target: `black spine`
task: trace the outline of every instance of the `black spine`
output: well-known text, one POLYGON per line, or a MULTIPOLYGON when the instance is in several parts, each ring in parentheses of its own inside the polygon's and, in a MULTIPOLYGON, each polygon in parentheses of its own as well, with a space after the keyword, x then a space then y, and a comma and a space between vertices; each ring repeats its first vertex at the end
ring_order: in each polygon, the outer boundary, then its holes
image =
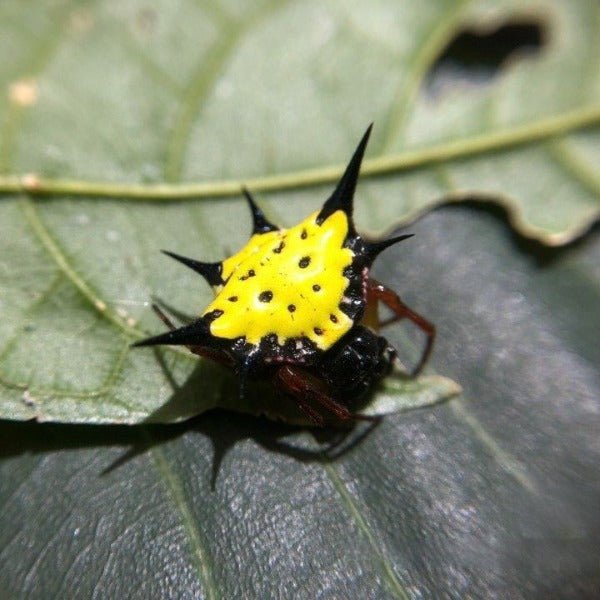
POLYGON ((267 220, 262 210, 258 206, 247 188, 242 187, 242 191, 249 205, 253 221, 253 234, 261 234, 273 231, 279 231, 278 227, 267 220))
POLYGON ((318 216, 316 222, 320 225, 331 215, 338 210, 342 210, 347 215, 349 223, 352 223, 353 204, 353 200, 357 182, 364 154, 373 125, 372 123, 367 129, 356 149, 334 191, 325 203, 318 216))
POLYGON ((211 263, 199 261, 182 256, 166 250, 161 250, 164 254, 180 262, 190 268, 204 277, 211 286, 216 286, 225 284, 222 278, 222 263, 211 263))
POLYGON ((392 238, 380 241, 374 242, 364 242, 364 252, 365 254, 371 262, 384 250, 389 247, 397 243, 410 238, 414 236, 414 234, 405 234, 392 238))
POLYGON ((206 318, 203 317, 186 326, 163 333, 134 343, 132 347, 163 345, 206 346, 210 346, 210 335, 209 324, 206 318))

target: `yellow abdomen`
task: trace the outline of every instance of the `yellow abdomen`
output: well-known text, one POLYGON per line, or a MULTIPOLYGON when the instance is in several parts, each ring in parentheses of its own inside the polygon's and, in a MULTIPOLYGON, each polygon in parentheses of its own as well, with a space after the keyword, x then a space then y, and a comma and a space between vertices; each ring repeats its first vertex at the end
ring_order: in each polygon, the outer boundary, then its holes
POLYGON ((352 264, 353 252, 343 246, 348 230, 348 221, 345 212, 336 211, 319 226, 316 222, 317 212, 293 228, 253 235, 246 246, 239 252, 223 262, 222 276, 225 283, 203 314, 218 310, 223 312, 210 323, 211 335, 229 339, 244 337, 248 343, 257 344, 269 334, 276 334, 280 346, 290 339, 306 337, 313 341, 320 350, 326 350, 342 337, 354 323, 340 308, 349 280, 343 274, 345 268, 352 264))

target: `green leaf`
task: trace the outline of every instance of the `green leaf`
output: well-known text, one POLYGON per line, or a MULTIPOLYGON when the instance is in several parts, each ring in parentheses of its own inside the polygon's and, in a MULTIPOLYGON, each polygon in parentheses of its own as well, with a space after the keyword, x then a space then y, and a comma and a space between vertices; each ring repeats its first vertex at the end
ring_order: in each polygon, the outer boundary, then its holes
MULTIPOLYGON (((340 170, 326 165, 344 162, 368 121, 377 123, 366 174, 405 172, 402 177, 378 177, 361 185, 357 210, 359 228, 377 233, 441 201, 474 197, 503 202, 517 227, 550 243, 566 241, 585 229, 598 213, 598 180, 595 172, 597 124, 600 118, 595 24, 599 18, 596 2, 534 2, 525 12, 511 3, 464 2, 341 6, 335 3, 243 3, 235 6, 187 1, 118 6, 105 2, 75 5, 47 0, 32 11, 25 3, 5 2, 0 9, 0 28, 4 54, 11 57, 0 69, 6 93, 0 109, 0 188, 9 193, 0 205, 0 219, 8 234, 1 237, 0 336, 5 342, 0 350, 0 416, 17 419, 134 423, 150 419, 181 419, 232 399, 221 391, 229 383, 221 371, 207 367, 196 395, 179 393, 197 364, 184 353, 165 353, 160 367, 152 352, 128 352, 129 341, 159 328, 146 303, 152 294, 189 314, 197 314, 209 299, 208 292, 158 254, 161 247, 206 259, 219 259, 241 245, 249 233, 241 202, 215 202, 214 196, 238 193, 240 179, 259 189, 281 192, 262 200, 276 221, 290 225, 319 205, 331 187, 325 186, 282 195, 285 188, 333 181, 340 170), (463 27, 492 27, 511 20, 528 19, 546 33, 545 45, 539 53, 506 63, 486 86, 467 85, 432 97, 423 90, 425 77, 449 40, 463 27), (151 204, 149 197, 183 194, 189 199, 151 204), (21 196, 20 191, 52 194, 51 201, 21 196)), ((395 395, 398 408, 415 401, 409 392, 395 395)), ((449 380, 433 401, 450 396, 456 388, 449 380)))
MULTIPOLYGON (((259 2, 228 6, 183 1, 146 6, 135 2, 119 8, 101 2, 78 7, 48 1, 32 15, 23 3, 3 3, 2 28, 6 54, 14 58, 0 72, 8 90, 0 148, 0 191, 39 194, 118 197, 138 200, 213 197, 221 195, 238 196, 242 180, 255 191, 277 191, 335 181, 347 153, 370 120, 377 123, 364 174, 406 173, 403 179, 377 179, 366 188, 369 200, 359 212, 364 228, 380 232, 401 221, 405 222, 445 199, 457 201, 475 197, 504 205, 519 232, 549 244, 562 244, 584 232, 599 215, 600 179, 597 172, 600 116, 600 55, 596 33, 600 22, 596 0, 522 2, 471 0, 357 4, 350 7, 331 2, 293 4, 259 2), (485 34, 504 25, 521 23, 537 28, 542 43, 537 52, 510 54, 487 84, 442 86, 442 92, 428 93, 426 82, 448 42, 465 29, 485 34)), ((291 198, 304 209, 315 199, 311 191, 291 198)), ((274 210, 285 212, 280 194, 274 195, 274 210)))
POLYGON ((389 416, 360 441, 362 428, 340 441, 340 433, 318 430, 319 443, 305 432, 229 412, 207 414, 184 424, 159 427, 102 427, 0 422, 0 589, 7 598, 317 598, 596 598, 599 587, 598 501, 600 497, 598 302, 600 298, 600 240, 597 236, 565 252, 517 245, 504 219, 480 210, 449 207, 432 213, 415 226, 416 241, 390 250, 389 260, 381 263, 377 276, 407 289, 407 301, 417 299, 426 314, 434 315, 440 332, 434 365, 463 383, 465 396, 430 409, 389 416))
MULTIPOLYGON (((18 179, 18 187, 44 188, 40 177, 97 177, 105 181, 170 181, 275 172, 297 168, 335 156, 344 161, 354 146, 353 127, 333 123, 327 115, 336 98, 345 97, 351 82, 348 58, 363 46, 353 15, 333 5, 294 7, 273 3, 250 7, 247 11, 188 2, 149 7, 130 3, 119 8, 105 2, 83 5, 48 2, 39 6, 34 17, 23 3, 4 3, 0 9, 0 26, 6 54, 14 58, 0 72, 6 93, 1 109, 0 172, 33 174, 18 179), (260 82, 247 77, 249 60, 256 63, 255 77, 260 77, 271 48, 283 43, 290 65, 260 82), (293 67, 300 77, 312 76, 315 90, 291 80, 285 74, 293 67), (280 36, 298 20, 307 24, 298 37, 280 36), (285 119, 285 137, 271 117, 276 114, 285 119), (329 58, 315 71, 315 51, 329 58), (264 92, 270 88, 272 105, 263 105, 264 92), (325 64, 334 69, 327 90, 325 64), (245 120, 243 128, 230 119, 232 113, 245 120), (310 120, 313 134, 308 138, 305 120, 310 120), (301 128, 296 116, 305 110, 301 128), (284 96, 297 105, 285 107, 284 96)), ((121 197, 93 203, 94 190, 85 183, 77 189, 84 198, 73 198, 66 187, 48 202, 23 194, 3 198, 0 219, 7 232, 0 240, 2 297, 0 307, 0 416, 10 419, 96 423, 176 422, 217 406, 297 421, 299 416, 279 399, 258 391, 245 404, 238 401, 231 377, 221 369, 196 361, 187 351, 129 351, 130 342, 161 327, 147 307, 153 294, 187 314, 196 314, 208 301, 209 291, 173 264, 167 267, 158 250, 163 247, 207 259, 218 259, 240 246, 248 236, 247 212, 238 201, 234 207, 216 201, 134 204, 121 197), (232 208, 239 212, 239 219, 231 220, 232 208)), ((458 393, 458 385, 438 375, 384 389, 365 410, 376 415, 436 403, 458 393)), ((290 224, 322 203, 328 189, 306 191, 293 207, 268 202, 281 223, 290 224)), ((388 64, 385 48, 376 45, 364 55, 368 66, 388 64)), ((378 204, 364 188, 361 210, 378 204)), ((368 120, 378 112, 361 100, 365 114, 368 120)), ((432 24, 444 16, 436 10, 426 16, 432 24)))
MULTIPOLYGON (((107 301, 111 294, 99 294, 80 274, 74 264, 89 260, 85 248, 88 243, 87 222, 78 233, 72 223, 55 221, 56 206, 47 215, 72 243, 78 237, 80 260, 71 260, 39 215, 39 210, 31 200, 23 198, 15 205, 6 204, 0 208, 18 212, 30 228, 21 230, 19 242, 23 248, 14 275, 15 300, 7 307, 14 310, 6 324, 10 331, 1 358, 0 382, 4 388, 0 401, 0 415, 5 418, 47 421, 109 423, 168 422, 179 421, 218 406, 255 414, 264 414, 291 422, 306 422, 291 401, 287 403, 265 388, 253 389, 246 400, 241 402, 233 375, 208 361, 198 361, 191 353, 177 348, 164 350, 130 349, 130 342, 141 335, 128 315, 130 291, 119 291, 120 286, 133 284, 133 290, 148 273, 138 266, 147 258, 137 249, 139 257, 128 254, 129 239, 123 240, 122 255, 118 238, 105 247, 117 246, 113 258, 103 256, 107 260, 101 280, 112 287, 113 298, 124 293, 124 300, 107 301), (38 257, 26 252, 34 248, 38 257), (128 265, 130 257, 139 264, 128 265)), ((441 376, 421 376, 416 381, 391 377, 364 412, 379 415, 433 404, 460 393, 460 386, 441 376)), ((174 280, 162 279, 167 289, 185 291, 192 277, 181 269, 173 269, 174 280)), ((105 216, 105 207, 94 206, 98 218, 112 220, 106 234, 120 237, 115 220, 118 209, 105 216)), ((184 214, 177 213, 172 232, 174 240, 184 214)), ((180 307, 191 301, 182 297, 180 307)), ((152 291, 148 290, 139 297, 149 297, 152 291)), ((161 226, 165 228, 168 220, 163 216, 161 226)))
MULTIPOLYGON (((16 206, 7 204, 1 208, 20 212, 30 229, 19 236, 19 243, 25 248, 31 247, 39 251, 39 258, 19 252, 23 267, 16 265, 15 300, 9 308, 17 309, 7 324, 12 330, 2 354, 0 414, 6 418, 51 421, 110 423, 168 422, 181 420, 215 407, 226 407, 255 414, 266 414, 292 422, 304 422, 291 403, 287 404, 264 390, 251 394, 242 402, 230 374, 206 361, 197 361, 188 351, 132 351, 129 345, 134 336, 139 336, 124 308, 129 302, 116 300, 114 309, 83 279, 40 217, 35 205, 23 197, 16 206), (50 262, 46 273, 40 266, 50 262)), ((398 380, 392 393, 384 389, 366 411, 370 414, 382 414, 435 403, 454 395, 461 390, 455 383, 445 378, 424 376, 415 382, 398 380)), ((115 276, 115 271, 109 264, 120 264, 126 269, 114 284, 118 286, 131 281, 130 267, 116 256, 106 266, 105 276, 115 276)), ((82 245, 87 244, 87 231, 69 235, 71 240, 78 236, 82 245)), ((85 248, 79 250, 85 261, 85 248)))

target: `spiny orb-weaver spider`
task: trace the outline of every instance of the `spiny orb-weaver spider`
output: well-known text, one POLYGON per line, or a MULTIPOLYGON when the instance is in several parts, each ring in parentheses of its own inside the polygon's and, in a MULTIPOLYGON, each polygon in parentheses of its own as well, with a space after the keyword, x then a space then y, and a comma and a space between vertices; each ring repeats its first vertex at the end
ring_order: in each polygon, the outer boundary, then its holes
POLYGON ((237 253, 222 262, 201 262, 169 252, 162 251, 202 275, 213 288, 215 297, 198 319, 178 329, 156 304, 153 308, 171 331, 137 342, 133 346, 184 345, 197 355, 211 359, 232 369, 240 377, 240 396, 244 395, 246 378, 271 378, 275 386, 296 401, 299 407, 315 425, 325 425, 325 418, 319 407, 343 421, 364 418, 350 410, 351 403, 364 397, 380 379, 388 375, 396 358, 396 350, 377 332, 381 326, 407 318, 425 333, 427 342, 412 375, 417 375, 431 352, 436 330, 430 322, 404 304, 397 294, 372 278, 369 272, 374 259, 386 248, 412 236, 404 235, 381 241, 367 241, 356 232, 353 220, 353 198, 362 160, 371 130, 371 125, 366 131, 335 189, 321 209, 290 229, 282 229, 269 222, 248 191, 243 189, 253 217, 253 232, 247 244, 237 253), (392 310, 394 316, 381 323, 377 311, 379 301, 392 310))

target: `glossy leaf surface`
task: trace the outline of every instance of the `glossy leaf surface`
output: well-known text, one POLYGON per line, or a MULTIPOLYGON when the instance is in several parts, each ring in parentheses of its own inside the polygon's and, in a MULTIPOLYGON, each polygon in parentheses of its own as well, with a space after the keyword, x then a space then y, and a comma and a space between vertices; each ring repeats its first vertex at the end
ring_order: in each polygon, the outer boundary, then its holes
POLYGON ((313 597, 408 598, 434 597, 595 598, 598 590, 598 550, 599 446, 597 314, 600 250, 597 238, 557 255, 518 247, 505 220, 474 210, 450 208, 433 213, 418 224, 416 244, 393 253, 378 274, 406 287, 423 308, 435 314, 441 334, 433 365, 464 383, 465 397, 433 408, 389 416, 349 452, 323 451, 339 434, 318 432, 322 446, 308 433, 231 412, 204 415, 187 425, 148 428, 72 426, 8 423, 0 424, 0 587, 8 597, 35 598, 83 596, 149 598, 313 597))

